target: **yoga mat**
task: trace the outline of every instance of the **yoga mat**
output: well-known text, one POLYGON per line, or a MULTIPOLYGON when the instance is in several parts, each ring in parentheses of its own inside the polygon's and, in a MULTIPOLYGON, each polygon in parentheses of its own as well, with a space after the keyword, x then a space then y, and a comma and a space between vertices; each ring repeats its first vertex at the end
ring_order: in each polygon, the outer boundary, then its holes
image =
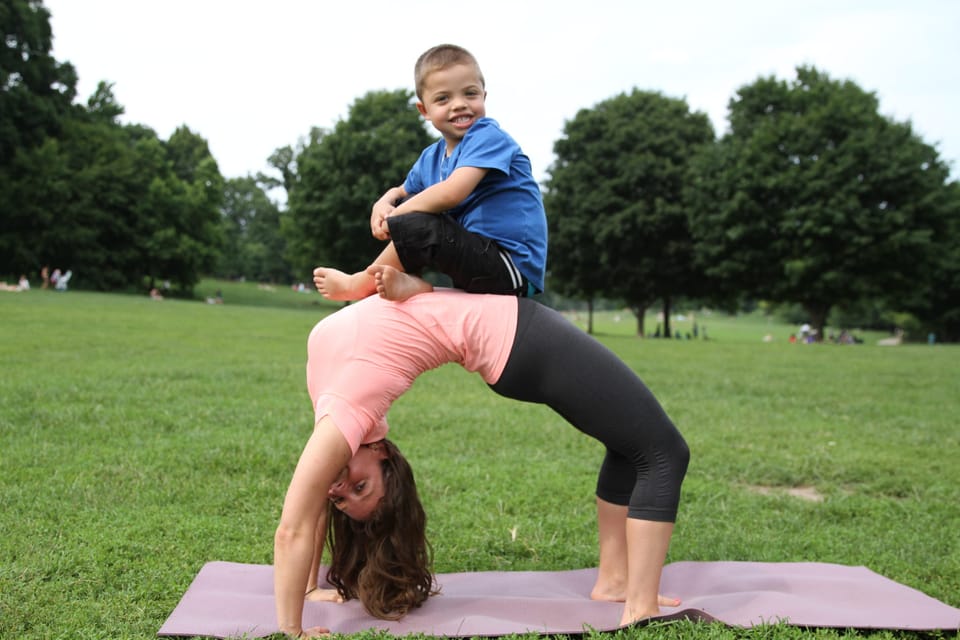
MULTIPOLYGON (((663 620, 687 618, 744 627, 780 622, 803 627, 914 630, 960 630, 960 610, 864 568, 821 563, 675 562, 664 567, 660 592, 684 600, 680 608, 663 607, 663 620)), ((617 629, 622 604, 591 601, 589 595, 597 569, 565 571, 485 572, 438 574, 441 593, 396 623, 371 618, 356 600, 345 603, 305 603, 304 626, 323 626, 343 634, 378 628, 399 636, 415 633, 447 637, 498 636, 516 633, 579 634, 587 630, 610 631, 617 629)), ((211 561, 203 567, 159 632, 157 636, 261 637, 276 633, 272 566, 211 561)))

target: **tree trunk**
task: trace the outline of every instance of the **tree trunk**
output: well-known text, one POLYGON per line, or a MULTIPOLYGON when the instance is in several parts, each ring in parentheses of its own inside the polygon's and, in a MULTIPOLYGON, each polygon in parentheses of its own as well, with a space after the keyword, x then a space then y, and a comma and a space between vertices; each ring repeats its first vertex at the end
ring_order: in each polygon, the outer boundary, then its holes
POLYGON ((632 310, 636 317, 637 323, 637 334, 640 338, 645 337, 645 320, 646 306, 635 306, 637 305, 631 307, 632 310))
POLYGON ((591 298, 587 301, 588 307, 587 334, 593 335, 593 310, 594 312, 593 298, 591 298))
POLYGON ((816 304, 811 303, 803 305, 810 319, 811 326, 817 331, 814 340, 821 343, 825 338, 826 321, 830 309, 830 305, 816 304))
POLYGON ((664 321, 664 338, 673 338, 670 321, 671 315, 671 300, 668 295, 663 298, 662 310, 664 321))

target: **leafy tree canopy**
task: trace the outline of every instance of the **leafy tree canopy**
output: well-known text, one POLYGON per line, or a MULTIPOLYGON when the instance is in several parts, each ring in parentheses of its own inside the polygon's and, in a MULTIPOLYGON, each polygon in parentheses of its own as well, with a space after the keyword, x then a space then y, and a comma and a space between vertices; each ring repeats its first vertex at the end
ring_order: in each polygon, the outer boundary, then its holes
POLYGON ((0 24, 5 40, 0 49, 0 151, 0 167, 12 161, 15 150, 32 148, 42 144, 47 136, 56 135, 60 129, 62 118, 69 112, 76 93, 77 74, 70 63, 58 63, 52 55, 52 33, 49 22, 50 14, 39 0, 3 0, 0 4, 0 24))
MULTIPOLYGON (((289 191, 289 216, 284 223, 290 261, 301 278, 307 278, 315 265, 326 264, 347 271, 355 271, 366 267, 384 247, 371 236, 369 221, 372 205, 388 188, 402 183, 421 151, 433 141, 412 103, 413 94, 405 90, 371 92, 360 98, 350 107, 347 119, 339 121, 331 131, 314 130, 296 159, 297 177, 289 191)), ((277 156, 277 162, 289 162, 289 157, 277 156)))
POLYGON ((877 97, 848 81, 835 81, 813 67, 799 67, 792 82, 763 77, 739 90, 729 105, 730 132, 697 158, 688 191, 690 219, 699 261, 712 281, 715 293, 728 297, 744 294, 777 302, 801 303, 821 333, 831 307, 866 298, 890 298, 908 294, 922 279, 935 238, 946 230, 948 170, 935 149, 915 136, 909 123, 897 123, 879 113, 877 97))
POLYGON ((286 244, 280 232, 281 224, 281 212, 277 205, 271 201, 256 179, 249 177, 226 180, 223 209, 224 247, 216 272, 220 277, 233 278, 243 278, 265 282, 287 282, 292 276, 290 267, 283 258, 286 244))
POLYGON ((598 294, 625 300, 638 314, 638 332, 642 334, 644 310, 657 300, 662 298, 669 316, 669 300, 674 296, 693 293, 699 280, 692 268, 692 246, 682 194, 689 159, 701 146, 714 141, 713 129, 705 114, 691 112, 685 101, 635 89, 581 111, 565 126, 564 137, 555 143, 556 163, 551 167, 545 200, 551 236, 550 257, 551 286, 563 293, 590 297, 598 294))

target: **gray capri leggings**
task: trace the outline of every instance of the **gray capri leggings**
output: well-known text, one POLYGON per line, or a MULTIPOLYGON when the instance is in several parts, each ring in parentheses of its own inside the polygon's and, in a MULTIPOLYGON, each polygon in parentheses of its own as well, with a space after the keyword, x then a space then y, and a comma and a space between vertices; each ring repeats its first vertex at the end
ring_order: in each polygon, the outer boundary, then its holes
POLYGON ((685 441, 648 388, 629 367, 607 348, 555 311, 529 299, 520 298, 518 325, 510 357, 500 378, 491 388, 497 393, 508 398, 547 405, 584 433, 602 442, 607 450, 599 475, 595 495, 608 502, 629 507, 628 514, 631 518, 664 522, 675 522, 681 486, 689 460, 689 450, 685 441))

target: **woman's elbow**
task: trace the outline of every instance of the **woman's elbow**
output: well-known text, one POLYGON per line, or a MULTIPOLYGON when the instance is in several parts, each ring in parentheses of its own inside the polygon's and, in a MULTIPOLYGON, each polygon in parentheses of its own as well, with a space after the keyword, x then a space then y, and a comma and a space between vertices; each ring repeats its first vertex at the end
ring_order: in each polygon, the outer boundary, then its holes
POLYGON ((275 532, 275 547, 280 548, 288 548, 292 546, 300 539, 307 536, 312 536, 312 532, 308 532, 302 527, 298 527, 281 520, 275 532))
POLYGON ((281 517, 275 532, 275 545, 287 545, 292 544, 304 538, 312 541, 317 529, 318 521, 325 522, 326 510, 322 508, 320 514, 300 514, 284 512, 281 517))

